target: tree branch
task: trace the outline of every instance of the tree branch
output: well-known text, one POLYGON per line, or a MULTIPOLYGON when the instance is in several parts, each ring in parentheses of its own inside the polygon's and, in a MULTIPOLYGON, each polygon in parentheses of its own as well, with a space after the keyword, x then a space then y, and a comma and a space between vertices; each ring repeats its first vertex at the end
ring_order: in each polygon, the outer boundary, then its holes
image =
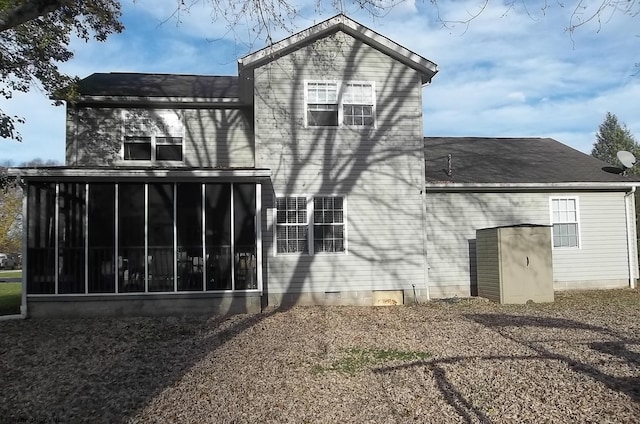
POLYGON ((28 0, 24 1, 13 1, 11 6, 9 6, 4 10, 0 10, 0 32, 7 30, 56 10, 64 6, 72 4, 74 0, 28 0))

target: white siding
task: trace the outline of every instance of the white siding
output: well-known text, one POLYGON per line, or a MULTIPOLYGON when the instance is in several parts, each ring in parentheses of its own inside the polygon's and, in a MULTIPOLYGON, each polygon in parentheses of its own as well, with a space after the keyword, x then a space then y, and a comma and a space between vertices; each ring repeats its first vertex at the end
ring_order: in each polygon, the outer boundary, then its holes
MULTIPOLYGON (((252 167, 254 163, 253 135, 251 128, 251 117, 249 111, 238 109, 183 109, 184 136, 183 141, 183 160, 181 164, 173 162, 169 166, 210 167, 252 167)), ((81 107, 67 109, 67 140, 66 157, 67 165, 98 166, 128 164, 121 160, 122 134, 122 108, 81 107)), ((157 166, 149 162, 146 166, 157 166)), ((145 166, 138 162, 135 166, 145 166)))
POLYGON ((201 167, 253 167, 254 161, 253 135, 251 129, 251 117, 248 111, 237 109, 198 109, 196 110, 185 110, 185 129, 184 162, 186 166, 201 167))
POLYGON ((627 240, 627 228, 624 193, 578 193, 580 209, 580 248, 553 248, 554 281, 559 282, 609 280, 623 280, 629 276, 627 240))
POLYGON ((257 160, 256 166, 272 169, 272 190, 266 190, 264 199, 266 226, 264 230, 265 259, 268 269, 267 290, 272 293, 284 293, 387 290, 422 286, 424 281, 423 215, 422 194, 424 170, 422 147, 421 84, 418 73, 370 47, 338 32, 255 70, 255 117, 257 160), (300 195, 341 195, 347 198, 348 253, 344 254, 288 255, 273 255, 272 217, 274 196, 300 195), (308 80, 374 81, 376 87, 377 127, 360 129, 318 128, 304 128, 304 82, 308 80))
MULTIPOLYGON (((516 224, 550 224, 549 197, 578 196, 580 204, 580 219, 581 247, 577 249, 552 249, 554 284, 555 288, 606 287, 625 285, 629 277, 629 273, 624 192, 518 193, 439 193, 427 192, 427 214, 429 282, 433 296, 470 295, 475 287, 476 281, 475 256, 475 233, 477 229, 516 224)), ((636 269, 635 258, 631 268, 636 269)))

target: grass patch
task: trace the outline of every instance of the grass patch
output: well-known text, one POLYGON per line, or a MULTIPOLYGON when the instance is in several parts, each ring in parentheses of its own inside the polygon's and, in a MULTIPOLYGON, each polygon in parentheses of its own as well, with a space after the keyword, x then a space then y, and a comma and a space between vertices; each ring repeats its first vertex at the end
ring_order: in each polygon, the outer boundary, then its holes
POLYGON ((0 283, 0 315, 11 315, 20 313, 21 299, 21 283, 0 283))
POLYGON ((21 278, 22 276, 22 270, 4 270, 0 271, 0 278, 21 278))
POLYGON ((330 365, 326 367, 319 365, 314 366, 312 370, 314 374, 321 374, 332 371, 350 375, 353 375, 371 366, 397 361, 404 362, 428 359, 431 355, 425 352, 401 351, 392 349, 388 350, 380 349, 363 349, 353 348, 343 350, 344 356, 340 359, 335 361, 330 365))

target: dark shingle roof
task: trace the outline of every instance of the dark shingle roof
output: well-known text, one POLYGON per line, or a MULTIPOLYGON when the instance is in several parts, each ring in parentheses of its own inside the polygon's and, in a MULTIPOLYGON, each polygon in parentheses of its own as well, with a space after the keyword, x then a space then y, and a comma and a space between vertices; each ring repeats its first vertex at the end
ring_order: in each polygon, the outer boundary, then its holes
POLYGON ((192 75, 126 73, 95 73, 79 82, 78 88, 80 95, 91 96, 122 96, 175 98, 179 97, 196 98, 237 98, 239 94, 238 89, 238 77, 232 76, 214 76, 192 75))
POLYGON ((487 138, 465 137, 427 137, 424 139, 427 183, 470 183, 474 184, 529 183, 606 182, 630 182, 639 179, 626 177, 613 172, 617 168, 550 138, 487 138), (448 154, 452 154, 452 176, 447 176, 448 154))

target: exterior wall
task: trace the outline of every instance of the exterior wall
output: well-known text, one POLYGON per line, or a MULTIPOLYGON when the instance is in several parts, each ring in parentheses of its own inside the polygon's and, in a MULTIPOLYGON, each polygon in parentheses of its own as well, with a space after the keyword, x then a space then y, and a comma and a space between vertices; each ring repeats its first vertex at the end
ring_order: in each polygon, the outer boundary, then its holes
POLYGON ((424 164, 422 148, 422 107, 420 74, 344 33, 337 33, 317 41, 254 70, 255 94, 256 167, 271 168, 273 187, 263 192, 263 236, 266 292, 277 298, 287 297, 289 304, 303 297, 301 293, 320 293, 317 299, 347 291, 359 292, 371 298, 372 291, 410 289, 424 284, 423 195, 424 164), (273 217, 275 197, 292 195, 340 195, 346 198, 347 253, 331 254, 274 254, 273 217), (376 89, 376 128, 355 129, 330 127, 304 127, 304 81, 308 80, 374 81, 376 89))
MULTIPOLYGON (((254 154, 251 112, 245 109, 212 109, 184 109, 183 163, 170 162, 169 166, 202 167, 254 167, 254 154)), ((67 115, 66 165, 71 166, 110 166, 115 165, 158 166, 158 163, 147 163, 124 161, 120 158, 123 138, 122 108, 96 107, 68 107, 67 115)))
POLYGON ((152 296, 114 296, 68 297, 30 297, 27 312, 28 316, 34 318, 100 316, 159 316, 192 314, 217 315, 261 312, 261 297, 257 294, 249 294, 245 296, 220 296, 200 294, 196 296, 181 295, 163 296, 158 295, 152 296))
MULTIPOLYGON (((508 225, 529 224, 549 225, 551 221, 549 209, 549 197, 578 197, 579 203, 581 248, 556 248, 552 249, 554 289, 625 287, 629 285, 629 258, 625 204, 625 192, 564 192, 486 193, 447 193, 427 192, 427 216, 429 284, 431 295, 437 297, 476 295, 476 246, 475 233, 477 229, 508 225)), ((633 278, 637 277, 637 260, 634 252, 631 256, 633 278)), ((632 232, 632 244, 635 245, 635 232, 632 232)))

